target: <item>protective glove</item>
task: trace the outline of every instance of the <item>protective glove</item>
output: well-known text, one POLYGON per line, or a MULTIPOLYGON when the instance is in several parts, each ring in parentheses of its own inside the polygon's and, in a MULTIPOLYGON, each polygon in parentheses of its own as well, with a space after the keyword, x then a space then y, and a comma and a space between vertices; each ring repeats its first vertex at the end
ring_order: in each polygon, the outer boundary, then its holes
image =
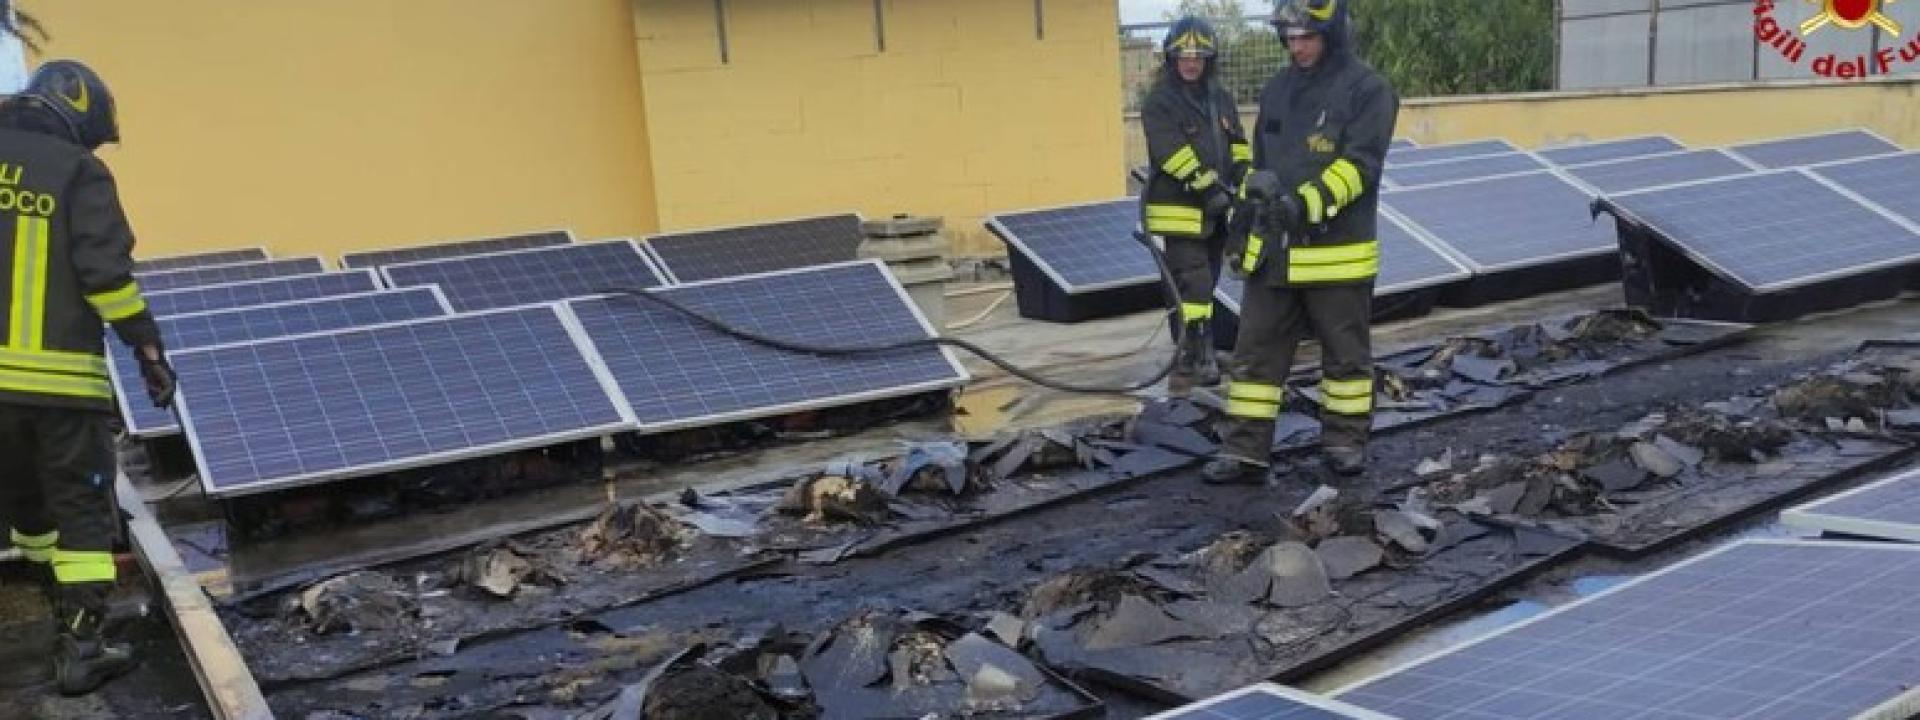
POLYGON ((1259 202, 1269 201, 1287 194, 1283 188, 1277 174, 1270 170, 1257 170, 1248 174, 1243 185, 1243 195, 1249 200, 1259 202))
POLYGON ((157 408, 166 409, 172 405, 177 388, 177 376, 166 359, 164 349, 157 344, 139 346, 135 351, 149 398, 157 408))
POLYGON ((1265 204, 1265 223, 1261 229, 1262 235, 1271 238, 1277 238, 1283 235, 1294 234, 1302 227, 1304 213, 1299 196, 1293 193, 1283 192, 1265 204))
POLYGON ((1232 207, 1234 202, 1231 194, 1220 183, 1213 183, 1203 193, 1203 211, 1208 217, 1216 216, 1229 211, 1232 207))
POLYGON ((1258 206, 1252 202, 1241 202, 1234 205, 1229 211, 1227 227, 1228 231, 1227 239, 1223 251, 1223 259, 1226 269, 1236 278, 1244 281, 1248 275, 1241 266, 1247 250, 1248 239, 1253 229, 1258 212, 1258 206))

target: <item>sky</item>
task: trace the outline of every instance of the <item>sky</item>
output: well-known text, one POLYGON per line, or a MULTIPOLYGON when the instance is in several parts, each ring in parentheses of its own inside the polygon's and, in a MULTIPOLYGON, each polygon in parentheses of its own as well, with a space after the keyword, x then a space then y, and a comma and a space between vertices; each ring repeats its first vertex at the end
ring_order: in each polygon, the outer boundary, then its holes
POLYGON ((1121 23, 1130 23, 1157 22, 1163 20, 1163 13, 1177 5, 1177 0, 1118 0, 1121 23))

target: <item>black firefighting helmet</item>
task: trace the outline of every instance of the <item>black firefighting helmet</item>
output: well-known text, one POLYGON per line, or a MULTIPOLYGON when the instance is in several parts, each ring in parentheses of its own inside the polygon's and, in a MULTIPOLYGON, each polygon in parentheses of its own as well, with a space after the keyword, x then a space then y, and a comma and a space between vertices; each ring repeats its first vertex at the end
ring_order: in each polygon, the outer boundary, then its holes
POLYGON ((42 64, 36 71, 21 94, 38 100, 56 114, 70 133, 70 139, 91 150, 103 144, 119 142, 119 136, 114 99, 104 82, 92 69, 80 62, 71 60, 54 60, 42 64))
POLYGON ((1277 0, 1270 23, 1285 37, 1304 34, 1319 34, 1330 39, 1339 37, 1345 29, 1349 0, 1277 0))
POLYGON ((1217 56, 1218 37, 1210 23, 1202 17, 1190 15, 1178 19, 1170 28, 1163 42, 1163 54, 1169 61, 1182 57, 1194 57, 1211 59, 1217 56))

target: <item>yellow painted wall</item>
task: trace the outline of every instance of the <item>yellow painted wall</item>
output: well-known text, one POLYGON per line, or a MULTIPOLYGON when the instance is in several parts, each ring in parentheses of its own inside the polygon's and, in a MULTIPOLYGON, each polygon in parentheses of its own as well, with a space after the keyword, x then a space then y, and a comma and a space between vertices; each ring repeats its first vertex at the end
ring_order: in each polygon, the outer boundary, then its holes
POLYGON ((117 173, 144 256, 237 245, 266 244, 277 254, 337 254, 355 249, 568 225, 583 237, 639 234, 657 227, 646 149, 646 130, 628 0, 337 0, 329 2, 234 2, 230 0, 44 0, 26 4, 50 29, 49 55, 84 59, 101 71, 119 100, 124 144, 101 153, 117 173))
POLYGON ((990 212, 1118 196, 1124 192, 1116 6, 1112 0, 1045 0, 1045 37, 1036 39, 1033 0, 884 0, 886 50, 877 50, 872 0, 726 0, 730 61, 721 63, 712 0, 633 0, 660 222, 668 230, 848 210, 876 217, 895 212, 943 215, 960 253, 989 254, 1004 251, 979 225, 990 212))
MULTIPOLYGON (((1788 135, 1854 127, 1870 128, 1906 148, 1920 148, 1920 78, 1910 76, 1869 82, 1795 81, 1638 90, 1557 93, 1452 98, 1411 99, 1403 103, 1397 134, 1427 145, 1500 136, 1524 147, 1649 134, 1668 134, 1686 145, 1706 147, 1788 135)), ((1145 151, 1136 116, 1128 119, 1127 156, 1131 165, 1145 164, 1145 151)))

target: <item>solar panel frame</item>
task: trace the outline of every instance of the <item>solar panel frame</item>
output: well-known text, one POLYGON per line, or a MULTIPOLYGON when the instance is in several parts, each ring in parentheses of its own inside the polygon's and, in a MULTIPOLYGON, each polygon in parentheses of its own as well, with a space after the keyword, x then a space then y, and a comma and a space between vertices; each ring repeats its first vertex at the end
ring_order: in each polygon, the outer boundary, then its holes
POLYGON ((1393 138, 1389 144, 1389 151, 1398 150, 1408 150, 1417 149, 1421 146, 1416 142, 1410 139, 1404 138, 1393 138))
POLYGON ((543 309, 557 316, 568 337, 620 417, 619 422, 534 437, 520 438, 452 450, 421 454, 400 459, 307 473, 220 489, 211 472, 198 434, 194 432, 193 400, 185 392, 176 398, 175 408, 200 475, 202 489, 210 497, 226 499, 353 478, 462 461, 526 449, 600 437, 637 428, 633 412, 598 353, 594 351, 577 319, 563 302, 531 304, 460 313, 448 316, 380 324, 275 338, 271 340, 216 345, 185 351, 182 355, 216 352, 233 348, 302 341, 314 338, 372 332, 416 325, 454 322, 495 315, 534 312, 543 309))
POLYGON ((1732 177, 1765 169, 1739 156, 1720 148, 1701 148, 1563 166, 1561 170, 1570 178, 1582 186, 1590 189, 1595 196, 1667 187, 1697 181, 1732 177), (1657 163, 1670 163, 1699 157, 1713 157, 1733 166, 1721 168, 1738 171, 1716 174, 1697 175, 1678 179, 1662 178, 1659 182, 1636 184, 1629 187, 1615 187, 1616 183, 1604 175, 1609 171, 1636 165, 1649 165, 1657 163))
POLYGON ((1779 519, 1784 525, 1802 529, 1877 539, 1920 543, 1920 470, 1909 470, 1853 489, 1782 511, 1779 519))
POLYGON ((1550 169, 1552 164, 1530 152, 1529 151, 1472 156, 1406 164, 1390 165, 1383 170, 1384 188, 1395 189, 1421 187, 1463 180, 1484 178, 1550 169))
MULTIPOLYGON (((666 283, 670 285, 685 284, 702 280, 756 274, 751 272, 703 277, 681 278, 658 245, 663 241, 670 243, 703 235, 739 232, 760 229, 771 231, 777 227, 813 221, 831 220, 841 218, 851 218, 854 226, 856 253, 860 238, 860 224, 867 220, 860 212, 846 211, 719 226, 715 226, 651 234, 639 239, 643 248, 654 262, 666 283)), ((824 263, 813 263, 794 267, 806 267, 817 266, 824 263)), ((833 262, 857 259, 851 256, 833 262)))
MULTIPOLYGON (((637 255, 653 278, 653 284, 646 287, 658 287, 666 285, 665 276, 638 240, 631 238, 616 238, 563 245, 515 250, 509 250, 381 266, 376 271, 387 287, 409 287, 396 279, 395 272, 423 266, 475 262, 501 257, 560 252, 582 252, 586 249, 618 244, 625 244, 637 255)), ((591 291, 563 297, 534 300, 502 306, 464 307, 463 296, 458 287, 449 287, 444 277, 418 283, 439 282, 458 312, 471 312, 551 303, 596 294, 591 291)))
POLYGON ((519 233, 433 241, 361 251, 342 253, 339 266, 343 269, 376 269, 385 265, 469 256, 506 250, 564 246, 578 243, 577 238, 571 229, 555 227, 519 233), (460 246, 493 243, 510 243, 518 241, 538 243, 523 246, 490 248, 485 250, 461 251, 460 246), (378 259, 384 256, 427 253, 446 250, 445 254, 424 255, 403 260, 390 260, 382 262, 367 262, 368 258, 378 259), (556 235, 563 236, 563 242, 542 242, 545 238, 556 235))
POLYGON ((1294 688, 1269 682, 1262 682, 1246 686, 1218 696, 1148 716, 1144 720, 1396 720, 1397 718, 1327 697, 1305 692, 1294 688))
MULTIPOLYGON (((170 353, 178 353, 222 343, 205 344, 190 342, 168 326, 197 319, 257 312, 275 308, 328 303, 352 298, 423 294, 429 294, 440 307, 443 315, 456 314, 437 284, 396 289, 381 289, 315 298, 309 298, 164 316, 158 319, 170 353)), ((109 351, 107 355, 110 382, 114 387, 117 405, 128 435, 140 439, 152 439, 180 434, 178 421, 170 416, 165 424, 154 425, 141 422, 149 415, 158 415, 167 412, 156 408, 150 412, 145 408, 136 411, 132 404, 138 398, 144 398, 145 388, 134 383, 139 379, 138 370, 132 367, 132 360, 123 353, 109 351)), ((276 339, 285 336, 274 335, 251 338, 245 342, 257 342, 276 339)))
MULTIPOLYGON (((1414 230, 1409 222, 1391 211, 1384 204, 1380 206, 1379 222, 1396 227, 1411 241, 1432 252, 1453 268, 1453 272, 1375 286, 1374 295, 1378 297, 1406 292, 1413 292, 1466 279, 1473 274, 1466 264, 1456 257, 1450 249, 1435 245, 1432 241, 1414 230)), ((1237 317, 1241 311, 1241 296, 1229 291, 1229 283, 1238 283, 1223 270, 1214 294, 1216 302, 1224 306, 1237 317)), ((1383 264, 1388 261, 1387 255, 1392 250, 1384 245, 1381 249, 1383 264)), ((1381 237, 1386 237, 1386 232, 1380 232, 1381 237)))
POLYGON ((141 274, 136 272, 135 278, 144 291, 157 292, 243 281, 328 273, 324 260, 317 256, 300 256, 251 262, 231 263, 141 274))
POLYGON ((1770 169, 1785 169, 1841 160, 1852 159, 1895 153, 1905 149, 1871 129, 1853 128, 1844 130, 1812 132, 1726 146, 1725 150, 1758 166, 1770 169), (1858 136, 1862 142, 1875 141, 1884 147, 1876 151, 1855 153, 1836 157, 1827 157, 1801 162, 1770 162, 1764 155, 1768 154, 1764 148, 1792 143, 1804 143, 1845 136, 1858 136))
POLYGON ((1412 188, 1383 191, 1380 206, 1384 214, 1391 214, 1401 219, 1414 234, 1465 266, 1476 275, 1489 274, 1565 261, 1604 256, 1619 251, 1614 231, 1603 233, 1609 241, 1589 248, 1487 264, 1475 259, 1469 249, 1449 241, 1424 223, 1414 215, 1394 206, 1394 196, 1414 193, 1437 192, 1462 185, 1501 181, 1530 176, 1548 176, 1557 179, 1585 197, 1590 194, 1586 185, 1567 175, 1562 168, 1550 167, 1546 169, 1446 182, 1412 188))
POLYGON ((1401 151, 1400 158, 1396 159, 1390 153, 1386 164, 1390 166, 1401 164, 1409 165, 1442 160, 1474 157, 1485 155, 1521 152, 1523 149, 1501 138, 1483 138, 1479 139, 1423 146, 1401 151), (1416 153, 1411 160, 1407 159, 1407 153, 1416 153))
POLYGON ((147 258, 135 258, 134 274, 165 272, 211 266, 264 261, 272 259, 268 250, 262 245, 218 250, 173 254, 147 258))
POLYGON ((1560 145, 1533 149, 1534 154, 1546 162, 1561 166, 1570 166, 1649 156, 1687 150, 1685 144, 1666 134, 1652 134, 1560 145), (1648 145, 1659 145, 1660 149, 1649 149, 1648 145))
MULTIPOLYGON (((1587 608, 1599 607, 1615 597, 1748 548, 1772 546, 1841 550, 1853 549, 1894 553, 1920 553, 1920 545, 1874 542, 1855 542, 1822 540, 1748 539, 1731 542, 1658 570, 1647 573, 1577 601, 1550 609, 1543 613, 1491 631, 1468 641, 1445 648, 1338 688, 1329 695, 1351 703, 1376 703, 1358 696, 1370 685, 1392 680, 1428 665, 1491 643, 1537 625, 1543 625, 1576 612, 1600 614, 1587 608)), ((1911 684, 1907 688, 1882 702, 1849 717, 1860 719, 1905 718, 1920 710, 1920 684, 1911 684)), ((1509 716, 1486 713, 1460 716, 1476 720, 1498 720, 1509 716)), ((1502 687, 1519 690, 1524 682, 1501 682, 1502 687)), ((1625 712, 1648 713, 1653 708, 1626 708, 1625 712)), ((1597 620, 1588 620, 1583 627, 1603 627, 1597 620)), ((1822 681, 1833 680, 1834 676, 1816 676, 1822 681)), ((1550 660, 1542 657, 1538 662, 1546 665, 1550 660)), ((1730 618, 1736 622, 1752 622, 1739 618, 1730 618)), ((1652 652, 1652 657, 1665 657, 1658 652, 1652 652)), ((1795 720, 1814 720, 1795 715, 1795 720)), ((1667 653, 1674 652, 1669 642, 1667 653)), ((1773 702, 1786 702, 1784 697, 1773 702)), ((1631 681, 1639 676, 1627 676, 1631 681)))
MULTIPOLYGON (((1003 217, 1021 216, 1121 203, 1127 203, 1133 207, 1133 232, 1143 232, 1139 219, 1139 196, 1098 201, 1074 203, 1026 209, 990 215, 984 222, 990 231, 1026 257, 1061 290, 1070 296, 1160 282, 1158 269, 1132 276, 1082 284, 1072 283, 1049 261, 1015 233, 1003 221, 1003 217)), ((1128 246, 1147 252, 1131 238, 1127 238, 1128 246)), ((1148 254, 1147 263, 1151 266, 1152 258, 1148 254)))
POLYGON ((1868 156, 1807 166, 1805 169, 1833 186, 1840 188, 1884 214, 1914 223, 1920 223, 1920 149, 1873 156, 1868 156), (1883 163, 1896 163, 1903 160, 1917 163, 1908 182, 1913 188, 1903 187, 1891 197, 1880 188, 1862 190, 1847 176, 1856 168, 1883 163))
POLYGON ((242 307, 273 302, 302 299, 313 299, 380 289, 384 286, 375 271, 369 269, 340 271, 199 286, 168 291, 142 292, 152 314, 158 317, 177 314, 242 307), (221 293, 238 294, 250 290, 261 290, 261 300, 235 303, 189 302, 185 308, 169 308, 170 304, 188 302, 182 298, 221 293), (294 294, 293 285, 337 282, 343 283, 336 288, 310 288, 315 294, 294 294), (268 299, 264 293, 274 286, 287 286, 287 295, 268 299), (355 282, 355 277, 364 281, 364 286, 355 282))
MULTIPOLYGON (((696 427, 703 427, 917 394, 963 385, 971 380, 971 375, 949 347, 935 347, 953 373, 952 377, 855 393, 827 396, 799 402, 767 405, 656 422, 639 419, 637 409, 629 411, 635 413, 637 429, 643 434, 655 434, 696 427)), ((663 288, 665 293, 709 286, 750 282, 761 279, 863 266, 871 267, 887 283, 904 310, 910 313, 927 338, 937 336, 937 331, 895 276, 877 259, 865 259, 827 265, 788 269, 735 277, 699 281, 663 288)), ((605 365, 606 352, 596 340, 594 333, 582 322, 583 334, 589 347, 605 365)), ((574 317, 579 318, 579 313, 571 308, 576 303, 604 301, 611 296, 597 295, 565 301, 574 317)), ((609 370, 610 375, 618 382, 618 374, 609 370)))
POLYGON ((1753 282, 1677 239, 1671 227, 1664 227, 1641 216, 1628 207, 1617 204, 1622 200, 1629 200, 1634 196, 1654 192, 1666 192, 1713 183, 1736 182, 1787 174, 1800 175, 1855 202, 1873 215, 1920 237, 1920 224, 1892 214, 1852 192, 1804 168, 1795 167, 1761 171, 1746 175, 1715 178, 1644 189, 1612 196, 1618 211, 1630 217, 1632 221, 1646 227, 1671 240, 1670 244, 1683 255, 1719 276, 1745 286, 1760 294, 1774 293, 1826 281, 1920 261, 1920 238, 1916 239, 1913 252, 1906 255, 1763 283, 1753 282))

